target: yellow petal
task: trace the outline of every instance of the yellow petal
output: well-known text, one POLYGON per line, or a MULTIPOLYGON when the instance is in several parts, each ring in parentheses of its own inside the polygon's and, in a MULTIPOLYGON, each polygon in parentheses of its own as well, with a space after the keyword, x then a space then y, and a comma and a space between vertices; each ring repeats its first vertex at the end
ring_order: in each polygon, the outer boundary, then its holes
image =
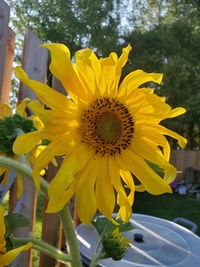
POLYGON ((112 215, 115 205, 115 196, 113 187, 111 181, 109 172, 107 159, 103 158, 99 158, 98 160, 99 164, 99 170, 101 170, 101 172, 98 172, 97 176, 96 189, 96 196, 97 206, 100 212, 113 222, 112 215))
POLYGON ((65 45, 57 43, 58 44, 52 43, 50 44, 45 44, 41 46, 49 49, 49 50, 51 54, 51 62, 49 67, 52 74, 61 81, 63 85, 72 98, 73 98, 75 102, 78 96, 79 97, 85 100, 87 100, 87 95, 83 86, 77 75, 77 74, 70 59, 70 54, 69 50, 65 45))
POLYGON ((163 168, 165 176, 164 177, 165 180, 169 183, 171 183, 175 178, 177 173, 176 168, 169 163, 161 156, 163 154, 159 154, 157 150, 153 147, 149 145, 143 140, 137 139, 137 141, 133 143, 131 149, 138 155, 142 158, 143 158, 155 164, 161 168, 163 168))
POLYGON ((172 192, 171 188, 165 180, 164 180, 150 168, 147 164, 143 159, 133 152, 129 150, 126 150, 122 155, 123 160, 127 167, 136 177, 144 186, 149 193, 156 195, 168 192, 168 194, 172 192))
POLYGON ((158 130, 156 131, 158 131, 163 134, 171 137, 177 140, 181 148, 184 148, 185 147, 187 143, 187 139, 176 133, 160 125, 156 125, 151 128, 158 130))
MULTIPOLYGON (((128 197, 127 197, 130 204, 130 207, 132 207, 134 200, 135 186, 132 174, 127 170, 127 168, 124 163, 120 156, 119 156, 115 158, 118 158, 117 162, 120 167, 120 175, 124 182, 125 183, 125 187, 129 189, 130 193, 129 191, 128 197)), ((119 215, 123 212, 124 207, 120 207, 120 209, 118 213, 119 215)), ((132 210, 131 208, 131 212, 132 214, 132 210)))
POLYGON ((26 111, 27 103, 28 102, 31 100, 28 98, 24 98, 26 99, 23 99, 19 105, 18 105, 16 109, 16 113, 23 117, 27 117, 26 111))
POLYGON ((2 206, 0 204, 0 242, 1 246, 3 243, 3 246, 6 244, 4 240, 5 231, 6 231, 5 227, 4 218, 4 210, 2 206))
MULTIPOLYGON (((40 173, 50 162, 55 156, 66 154, 71 152, 71 149, 69 137, 65 136, 62 136, 62 137, 55 140, 50 143, 40 154, 37 158, 34 163, 33 170, 33 179, 37 190, 39 190, 40 184, 40 173)), ((61 166, 60 170, 62 168, 61 166)), ((73 143, 72 146, 73 148, 73 143)))
POLYGON ((166 114, 166 118, 173 118, 179 116, 183 114, 187 111, 186 109, 181 107, 176 107, 178 108, 173 109, 166 114))
POLYGON ((34 125, 34 127, 38 130, 42 130, 40 129, 44 128, 44 124, 42 122, 39 118, 38 116, 33 115, 28 118, 33 121, 34 125))
POLYGON ((136 70, 127 75, 122 82, 119 89, 119 93, 120 97, 122 95, 131 93, 131 91, 145 83, 150 82, 161 83, 163 75, 159 73, 147 73, 141 70, 136 70))
POLYGON ((26 245, 18 247, 19 248, 13 249, 2 255, 0 253, 0 262, 3 266, 7 266, 8 265, 22 252, 28 250, 32 247, 32 243, 28 242, 30 243, 27 243, 26 245))
MULTIPOLYGON (((147 93, 149 92, 143 89, 140 89, 140 91, 145 93, 145 96, 149 102, 152 106, 154 110, 154 112, 162 113, 165 112, 169 112, 171 109, 171 107, 167 104, 164 102, 163 103, 163 99, 159 96, 153 93, 147 93)), ((149 90, 151 90, 150 88, 149 90)))
MULTIPOLYGON (((48 190, 49 195, 49 199, 53 202, 59 202, 62 197, 62 196, 73 181, 76 174, 77 173, 83 169, 85 165, 92 156, 92 151, 87 149, 87 146, 83 143, 79 143, 81 144, 77 144, 77 146, 74 150, 70 156, 66 156, 66 157, 63 161, 61 166, 54 179, 50 182, 48 190)), ((49 208, 48 211, 49 213, 49 208)))
POLYGON ((20 198, 22 196, 23 190, 23 180, 22 175, 19 175, 18 173, 17 178, 17 198, 20 198))
POLYGON ((141 185, 137 185, 136 184, 135 189, 137 192, 143 192, 147 190, 145 189, 144 185, 140 184, 141 185))
POLYGON ((45 145, 36 145, 38 146, 34 149, 33 150, 30 154, 29 156, 30 158, 30 162, 34 163, 36 159, 42 152, 43 151, 47 148, 46 147, 45 145))
POLYGON ((24 134, 23 134, 17 137, 13 145, 13 148, 12 148, 15 154, 24 154, 28 153, 34 149, 36 147, 40 140, 43 134, 42 131, 34 131, 36 132, 32 132, 24 134))
POLYGON ((120 76, 119 77, 121 76, 122 68, 124 67, 127 62, 129 54, 132 48, 129 44, 127 47, 123 48, 122 54, 119 59, 117 65, 116 71, 116 75, 120 76))
MULTIPOLYGON (((75 112, 64 111, 64 107, 61 113, 60 109, 58 109, 48 110, 44 109, 42 105, 36 100, 32 100, 28 105, 28 106, 42 121, 44 125, 45 133, 49 135, 50 137, 51 138, 46 137, 46 139, 54 139, 55 134, 64 133, 66 133, 69 128, 70 127, 75 128, 79 125, 76 119, 73 115, 75 112)), ((67 109, 70 109, 70 106, 68 105, 67 109)))
POLYGON ((82 82, 83 83, 85 88, 89 88, 87 90, 94 94, 95 92, 97 95, 97 90, 99 93, 99 85, 101 74, 101 67, 100 62, 93 51, 90 49, 84 49, 77 51, 75 55, 77 69, 82 82))
POLYGON ((120 207, 120 215, 124 223, 128 222, 132 214, 132 209, 129 201, 125 192, 124 188, 121 183, 120 176, 120 174, 118 166, 116 163, 114 158, 110 158, 109 161, 109 168, 111 180, 117 193, 118 193, 118 197, 117 201, 120 207))
POLYGON ((52 110, 48 110, 44 109, 44 108, 38 100, 34 100, 30 102, 28 106, 34 113, 35 114, 37 115, 44 125, 45 126, 49 125, 50 127, 54 126, 52 124, 51 116, 52 112, 52 110))
POLYGON ((116 74, 117 60, 118 62, 116 53, 112 53, 106 58, 102 58, 100 59, 101 67, 101 72, 100 87, 100 91, 101 95, 115 97, 116 87, 116 74))
POLYGON ((52 198, 49 199, 48 206, 46 212, 49 213, 56 213, 62 209, 70 200, 75 193, 76 191, 76 186, 77 180, 74 180, 70 186, 60 197, 59 201, 54 201, 54 199, 52 198))
POLYGON ((130 190, 130 192, 128 196, 128 200, 130 204, 130 206, 132 206, 134 201, 135 186, 134 183, 132 175, 129 171, 125 170, 120 170, 120 174, 123 180, 127 186, 130 190))
POLYGON ((3 119, 1 118, 12 116, 12 111, 10 107, 8 106, 10 105, 4 104, 0 104, 0 119, 3 119))
POLYGON ((67 106, 70 101, 69 99, 48 86, 48 85, 42 83, 34 80, 29 79, 28 75, 27 75, 21 67, 16 67, 14 70, 16 76, 36 94, 40 100, 44 102, 48 107, 53 108, 60 108, 62 105, 62 107, 67 106))
MULTIPOLYGON (((153 145, 158 147, 159 145, 163 150, 163 155, 165 160, 168 161, 169 161, 170 155, 170 146, 168 141, 165 136, 164 136, 160 133, 159 132, 154 130, 151 128, 144 126, 141 127, 143 128, 140 128, 137 134, 139 139, 140 137, 141 139, 141 135, 147 143, 153 144, 153 145)), ((135 133, 135 138, 136 136, 136 131, 135 133)))
POLYGON ((75 203, 77 210, 78 215, 80 219, 83 223, 87 224, 91 223, 91 221, 97 209, 95 193, 94 187, 95 189, 95 184, 98 170, 98 166, 95 160, 90 160, 89 162, 84 168, 81 172, 76 179, 79 181, 77 181, 76 196, 75 203))
POLYGON ((140 119, 140 124, 141 123, 144 123, 145 121, 150 120, 152 124, 157 124, 161 121, 168 118, 173 118, 180 115, 184 114, 186 111, 186 109, 179 107, 174 109, 168 110, 170 111, 164 110, 164 108, 160 105, 159 104, 157 105, 156 103, 157 107, 154 111, 156 113, 152 114, 152 112, 140 114, 142 115, 141 119, 138 115, 138 119, 140 119))

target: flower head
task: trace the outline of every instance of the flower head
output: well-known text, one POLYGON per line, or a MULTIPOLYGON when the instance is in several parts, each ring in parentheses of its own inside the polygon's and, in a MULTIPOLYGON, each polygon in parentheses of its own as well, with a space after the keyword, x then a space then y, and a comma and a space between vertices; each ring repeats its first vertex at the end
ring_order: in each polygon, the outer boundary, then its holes
POLYGON ((130 240, 124 236, 120 231, 119 233, 119 228, 115 228, 112 232, 107 232, 103 237, 101 240, 101 242, 103 246, 102 253, 103 253, 105 258, 107 258, 111 257, 112 259, 117 261, 122 259, 125 255, 128 250, 131 240, 130 240))
MULTIPOLYGON (((7 104, 0 104, 0 155, 8 157, 17 160, 18 156, 14 153, 12 147, 15 140, 18 135, 22 133, 26 133, 33 132, 42 127, 42 122, 36 116, 32 116, 28 118, 25 111, 27 104, 30 100, 26 98, 18 105, 16 109, 16 113, 14 115, 11 109, 7 104)), ((6 167, 0 167, 0 175, 3 175, 3 185, 7 184, 9 171, 6 167)), ((17 178, 18 189, 17 196, 20 197, 22 193, 22 176, 18 173, 17 178)), ((41 148, 37 148, 29 155, 29 160, 33 162, 41 148)))
POLYGON ((64 159, 60 168, 49 186, 49 199, 48 212, 56 212, 62 208, 74 194, 78 214, 82 222, 89 224, 97 209, 112 221, 112 214, 117 201, 119 207, 118 216, 126 223, 131 216, 135 190, 146 191, 155 195, 167 192, 172 192, 169 185, 176 176, 176 169, 169 163, 170 149, 166 136, 176 138, 182 148, 186 143, 186 139, 174 132, 160 125, 161 120, 172 118, 185 113, 185 108, 177 108, 173 109, 165 103, 165 99, 156 95, 152 89, 143 88, 142 85, 148 82, 162 83, 162 74, 146 73, 141 70, 134 71, 127 75, 120 84, 122 68, 126 64, 131 47, 126 47, 119 58, 115 53, 111 53, 107 58, 98 59, 92 50, 86 49, 78 51, 75 56, 76 64, 72 63, 70 59, 70 53, 67 47, 61 44, 47 44, 42 46, 50 49, 51 59, 50 69, 53 75, 61 81, 70 97, 67 97, 57 92, 45 84, 30 79, 20 67, 15 68, 15 75, 34 91, 40 100, 50 108, 46 111, 37 100, 33 101, 27 106, 43 121, 44 128, 35 132, 19 136, 15 142, 13 149, 17 153, 26 153, 31 150, 40 139, 46 139, 51 142, 35 161, 33 172, 36 187, 39 188, 39 172, 55 156, 63 155, 64 159), (150 166, 149 162, 158 165, 164 172, 164 178, 160 177, 150 166), (135 187, 133 175, 140 181, 141 185, 135 187))
POLYGON ((32 244, 30 242, 25 245, 19 247, 11 250, 7 251, 6 246, 5 233, 6 235, 6 227, 4 221, 4 211, 1 205, 0 207, 0 267, 8 266, 22 251, 25 251, 31 248, 32 244))

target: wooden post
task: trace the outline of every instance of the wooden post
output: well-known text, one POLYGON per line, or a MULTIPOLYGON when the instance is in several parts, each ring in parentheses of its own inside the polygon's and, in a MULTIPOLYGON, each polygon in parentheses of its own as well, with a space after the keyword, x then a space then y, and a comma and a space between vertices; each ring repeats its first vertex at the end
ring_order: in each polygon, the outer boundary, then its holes
POLYGON ((4 67, 6 71, 4 71, 4 77, 2 87, 1 103, 9 103, 9 96, 11 88, 11 87, 12 67, 14 58, 15 40, 15 36, 16 36, 15 32, 11 29, 9 27, 8 36, 8 37, 6 49, 6 54, 5 63, 4 67))
MULTIPOLYGON (((48 55, 46 49, 42 49, 37 47, 42 43, 37 37, 34 33, 29 30, 27 30, 25 34, 25 38, 23 54, 23 67, 27 74, 33 79, 43 82, 46 80, 47 60, 48 55)), ((31 224, 29 227, 22 227, 16 230, 15 235, 17 237, 26 237, 32 234, 35 221, 36 203, 36 197, 35 190, 33 184, 26 179, 25 178, 23 183, 24 191, 24 204, 23 208, 21 212, 24 215, 30 220, 31 224)), ((19 258, 15 266, 20 267, 32 267, 32 259, 30 251, 22 254, 19 258)), ((35 96, 30 89, 21 83, 20 85, 19 98, 19 103, 23 98, 28 97, 33 99, 35 96)), ((14 185, 10 195, 9 206, 10 204, 10 211, 12 211, 17 203, 16 198, 12 192, 16 192, 16 185, 14 185)))
MULTIPOLYGON (((60 222, 59 222, 57 214, 46 214, 45 211, 48 203, 48 199, 45 199, 43 215, 42 226, 42 240, 45 241, 54 246, 57 246, 59 240, 60 248, 63 248, 64 246, 65 241, 64 237, 61 233, 59 237, 59 228, 60 222)), ((49 182, 54 178, 60 165, 62 161, 62 157, 59 157, 56 159, 59 167, 55 168, 51 163, 50 165, 47 172, 46 176, 46 180, 49 182)), ((51 267, 55 267, 56 261, 44 254, 40 254, 40 262, 39 267, 43 267, 46 266, 51 267)), ((63 94, 66 94, 66 92, 59 80, 58 80, 54 77, 53 76, 52 86, 54 89, 63 94)), ((61 267, 59 263, 58 265, 60 267, 61 267)), ((65 266, 67 265, 63 265, 61 266, 65 266)))
MULTIPOLYGON (((44 207, 42 219, 42 234, 41 239, 46 242, 56 247, 57 247, 59 239, 59 219, 57 214, 51 214, 44 212, 47 208, 48 203, 48 199, 46 198, 45 197, 44 203, 44 207)), ((52 258, 46 255, 47 254, 40 254, 39 267, 49 266, 47 267, 55 267, 56 263, 56 261, 52 258)), ((45 177, 49 183, 56 174, 57 170, 58 169, 51 164, 50 163, 47 173, 45 177)))
MULTIPOLYGON (((41 48, 38 46, 43 43, 42 42, 32 31, 28 29, 25 34, 24 45, 22 63, 23 67, 26 72, 31 78, 32 79, 37 80, 42 82, 46 81, 47 63, 48 54, 47 49, 41 48)), ((33 91, 32 91, 26 86, 21 83, 20 82, 19 99, 19 103, 23 98, 28 97, 32 99, 36 98, 36 97, 33 91)))
POLYGON ((3 85, 5 69, 6 52, 7 48, 8 32, 8 26, 10 10, 9 6, 2 0, 0 0, 0 102, 2 102, 1 97, 2 99, 3 89, 3 85))

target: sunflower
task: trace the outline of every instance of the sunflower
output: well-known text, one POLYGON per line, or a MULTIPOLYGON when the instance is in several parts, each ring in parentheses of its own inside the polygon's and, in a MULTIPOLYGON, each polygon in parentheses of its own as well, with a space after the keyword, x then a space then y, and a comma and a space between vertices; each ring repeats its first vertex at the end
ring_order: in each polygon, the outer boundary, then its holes
POLYGON ((6 242, 5 238, 6 232, 6 227, 4 221, 4 211, 2 206, 0 206, 0 267, 8 266, 20 253, 27 250, 31 248, 32 244, 30 242, 25 245, 19 247, 8 251, 6 251, 6 242))
MULTIPOLYGON (((19 157, 13 152, 12 147, 15 140, 18 135, 23 132, 27 132, 34 131, 42 127, 42 123, 37 116, 32 116, 28 118, 25 111, 27 104, 30 100, 26 98, 17 106, 15 115, 9 105, 5 104, 0 104, 0 155, 11 158, 15 160, 19 160, 19 157)), ((0 174, 3 178, 2 183, 4 187, 8 181, 9 169, 4 167, 0 167, 0 174)), ((40 146, 29 154, 28 161, 33 162, 41 151, 44 149, 44 146, 40 146)), ((17 195, 18 199, 22 194, 23 189, 22 176, 19 174, 17 174, 17 182, 18 188, 17 195)))
POLYGON ((49 185, 49 201, 47 212, 56 212, 63 208, 72 196, 75 195, 75 202, 78 215, 83 223, 89 223, 97 209, 112 221, 112 214, 117 202, 119 207, 118 216, 126 223, 131 216, 135 190, 143 191, 145 190, 154 195, 172 191, 169 184, 173 181, 176 175, 176 169, 169 163, 170 149, 166 135, 177 139, 181 147, 185 147, 186 139, 161 125, 161 121, 168 118, 172 118, 185 113, 185 109, 180 107, 173 109, 165 102, 165 98, 157 96, 152 89, 142 87, 144 83, 152 82, 160 84, 162 80, 162 74, 148 73, 141 70, 134 71, 127 75, 120 84, 122 68, 126 63, 131 49, 130 45, 123 49, 122 55, 118 58, 117 53, 112 53, 106 58, 99 59, 91 49, 78 50, 75 55, 75 64, 70 59, 70 53, 67 47, 62 44, 46 44, 42 46, 48 48, 51 54, 51 60, 50 69, 53 75, 61 81, 69 96, 62 95, 45 84, 30 79, 20 67, 15 68, 15 75, 25 84, 35 92, 37 96, 49 109, 45 110, 37 100, 31 102, 28 106, 41 120, 45 126, 41 130, 22 135, 17 138, 13 147, 16 154, 26 153, 32 150, 40 139, 46 139, 51 142, 34 163, 33 174, 37 189, 39 189, 39 174, 41 169, 48 164, 53 157, 61 155, 64 157, 62 164, 54 178, 49 185), (160 167, 164 173, 163 178, 151 168, 152 163, 160 167), (133 176, 137 177, 140 185, 135 185, 133 176))

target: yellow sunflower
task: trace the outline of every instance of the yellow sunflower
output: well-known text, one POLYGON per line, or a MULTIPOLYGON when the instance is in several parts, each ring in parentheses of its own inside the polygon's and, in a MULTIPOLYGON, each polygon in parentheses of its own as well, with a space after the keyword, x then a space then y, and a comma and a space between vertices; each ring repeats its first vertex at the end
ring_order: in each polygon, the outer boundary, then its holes
POLYGON ((27 250, 31 248, 32 244, 30 242, 25 245, 19 247, 8 251, 6 251, 6 241, 5 239, 6 229, 4 221, 4 211, 1 205, 0 208, 0 267, 8 266, 20 253, 27 250))
MULTIPOLYGON (((2 156, 9 157, 15 160, 19 160, 19 157, 13 153, 12 146, 17 135, 20 134, 20 131, 27 132, 42 128, 42 123, 37 116, 32 116, 27 119, 26 110, 27 104, 30 100, 26 98, 17 106, 15 115, 9 105, 5 104, 0 104, 0 155, 2 156)), ((4 167, 0 167, 0 175, 4 177, 2 183, 4 187, 8 181, 9 169, 4 167)), ((45 148, 42 146, 36 149, 29 155, 28 160, 31 162, 33 162, 41 151, 45 148)), ((19 173, 17 176, 17 184, 18 186, 17 197, 21 196, 23 189, 22 177, 19 173)))
POLYGON ((25 84, 35 92, 39 99, 50 108, 46 111, 37 100, 33 101, 29 104, 29 108, 43 121, 44 128, 38 131, 19 136, 16 140, 13 148, 16 154, 26 153, 33 149, 40 139, 46 139, 51 142, 34 163, 33 174, 36 186, 39 190, 39 172, 55 156, 63 155, 64 159, 60 168, 49 186, 49 204, 46 212, 56 212, 63 208, 72 196, 75 195, 75 201, 78 214, 82 222, 89 224, 97 209, 108 218, 112 220, 112 214, 117 201, 119 207, 118 216, 126 223, 131 216, 135 190, 143 191, 145 190, 154 195, 172 191, 169 184, 176 177, 176 169, 169 163, 170 149, 166 136, 176 138, 182 148, 187 143, 185 138, 159 124, 162 120, 175 117, 186 112, 184 108, 177 108, 173 109, 165 103, 165 99, 156 95, 152 89, 140 88, 144 83, 150 82, 161 83, 163 74, 149 73, 139 70, 131 72, 120 84, 122 68, 126 64, 131 47, 126 47, 119 58, 116 53, 112 53, 106 58, 98 59, 93 51, 89 49, 79 50, 75 55, 75 64, 70 59, 70 53, 67 47, 62 44, 46 44, 42 47, 49 48, 51 55, 50 69, 53 75, 61 81, 69 96, 67 97, 57 92, 45 84, 30 79, 20 67, 15 68, 15 75, 25 84), (160 177, 151 167, 149 163, 153 163, 163 169, 164 178, 160 177), (141 185, 135 186, 133 176, 137 177, 141 185))

